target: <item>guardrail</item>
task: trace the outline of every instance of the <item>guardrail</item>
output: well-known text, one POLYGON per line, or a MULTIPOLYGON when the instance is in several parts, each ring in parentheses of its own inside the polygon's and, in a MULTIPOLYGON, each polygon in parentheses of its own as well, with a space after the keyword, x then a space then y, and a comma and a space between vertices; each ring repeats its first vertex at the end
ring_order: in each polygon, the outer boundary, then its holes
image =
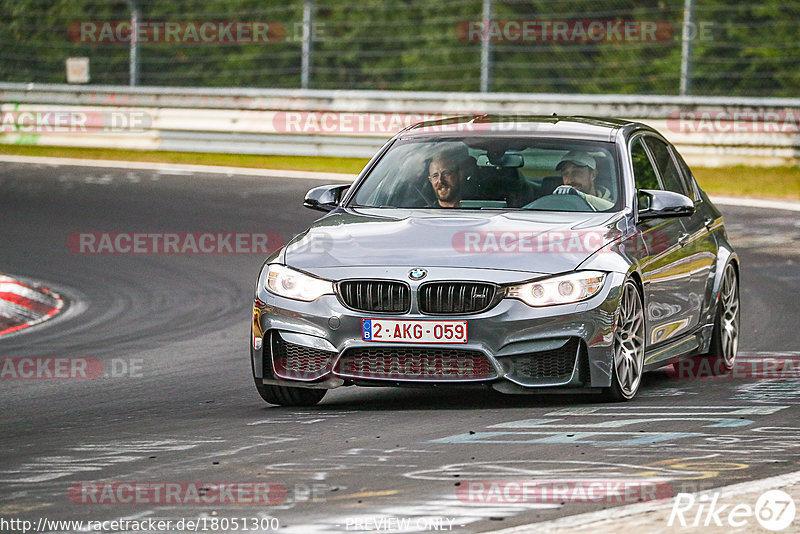
POLYGON ((254 89, 207 89, 152 87, 86 86, 0 83, 0 143, 228 153, 369 157, 392 135, 405 125, 428 118, 473 113, 611 116, 636 120, 652 125, 678 146, 690 164, 709 166, 737 164, 758 165, 797 165, 800 154, 800 99, 688 97, 625 95, 578 95, 321 90, 254 89))

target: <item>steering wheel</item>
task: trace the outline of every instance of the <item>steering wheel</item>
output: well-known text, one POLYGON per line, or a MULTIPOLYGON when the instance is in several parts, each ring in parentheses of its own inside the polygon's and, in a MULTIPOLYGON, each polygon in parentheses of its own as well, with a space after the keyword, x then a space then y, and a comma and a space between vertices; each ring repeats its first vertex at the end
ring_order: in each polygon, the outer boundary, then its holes
POLYGON ((580 212, 591 211, 598 211, 586 199, 580 196, 572 194, 551 194, 540 198, 522 207, 522 209, 558 211, 576 211, 580 212))

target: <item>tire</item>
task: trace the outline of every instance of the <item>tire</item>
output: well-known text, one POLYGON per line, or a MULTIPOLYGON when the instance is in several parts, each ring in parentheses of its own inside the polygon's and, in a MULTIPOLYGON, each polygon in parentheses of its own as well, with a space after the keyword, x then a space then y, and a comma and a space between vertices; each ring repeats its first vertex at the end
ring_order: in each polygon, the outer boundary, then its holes
POLYGON ((612 385, 604 391, 605 400, 618 402, 632 400, 638 391, 643 373, 645 344, 644 309, 641 295, 637 286, 632 280, 627 280, 623 286, 619 312, 614 331, 614 358, 612 368, 612 385))
POLYGON ((741 308, 740 303, 738 277, 735 268, 732 263, 728 263, 723 274, 722 285, 719 296, 709 352, 695 358, 708 360, 702 363, 702 369, 709 369, 715 375, 726 375, 733 369, 738 349, 740 314, 741 308))
POLYGON ((262 399, 268 403, 281 406, 314 406, 320 402, 327 392, 327 389, 317 389, 260 384, 259 379, 255 379, 255 385, 262 399))

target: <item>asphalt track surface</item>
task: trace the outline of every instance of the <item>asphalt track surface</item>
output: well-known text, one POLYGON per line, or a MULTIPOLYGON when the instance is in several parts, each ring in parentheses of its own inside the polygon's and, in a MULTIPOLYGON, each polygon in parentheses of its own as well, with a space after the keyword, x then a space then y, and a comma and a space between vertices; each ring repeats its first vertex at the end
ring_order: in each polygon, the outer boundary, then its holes
MULTIPOLYGON (((604 404, 592 396, 499 396, 483 390, 334 389, 318 407, 301 409, 270 407, 256 394, 250 373, 248 342, 252 287, 263 258, 259 255, 92 255, 71 253, 66 244, 74 232, 277 232, 286 237, 300 231, 317 216, 301 206, 302 194, 316 181, 15 164, 0 164, 0 272, 42 280, 73 300, 69 310, 47 325, 0 339, 0 357, 73 357, 102 359, 111 375, 92 380, 0 379, 0 518, 92 520, 123 518, 277 518, 281 532, 343 532, 397 526, 404 518, 417 527, 440 525, 454 532, 482 532, 610 507, 618 502, 517 502, 496 496, 488 502, 470 502, 462 492, 466 483, 477 481, 665 480, 674 492, 700 490, 797 471, 800 452, 800 379, 749 379, 698 380, 674 378, 662 371, 647 374, 635 403, 604 404), (225 504, 85 503, 69 498, 76 483, 269 482, 284 485, 287 494, 272 505, 225 504)), ((742 259, 743 311, 740 356, 800 358, 800 218, 792 212, 723 207, 726 224, 742 259)))

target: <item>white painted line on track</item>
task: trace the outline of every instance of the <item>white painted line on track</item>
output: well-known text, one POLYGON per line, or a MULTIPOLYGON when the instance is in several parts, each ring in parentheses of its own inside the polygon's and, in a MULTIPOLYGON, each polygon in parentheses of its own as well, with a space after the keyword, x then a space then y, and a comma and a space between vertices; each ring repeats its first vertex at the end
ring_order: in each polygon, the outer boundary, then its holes
MULTIPOLYGON (((96 160, 73 158, 41 157, 9 155, 0 154, 0 162, 31 164, 75 166, 102 168, 113 168, 135 170, 148 170, 174 174, 189 173, 197 173, 286 178, 351 182, 357 177, 353 174, 309 171, 266 169, 240 167, 144 162, 109 160, 96 160)), ((746 207, 795 211, 800 211, 800 202, 719 196, 714 196, 710 198, 714 204, 746 207)))
POLYGON ((718 196, 714 196, 710 198, 714 204, 735 206, 770 209, 775 209, 795 211, 800 211, 800 202, 745 198, 718 196))
POLYGON ((157 171, 167 173, 198 173, 287 178, 351 182, 355 179, 356 175, 337 173, 238 167, 147 162, 107 160, 97 160, 73 158, 40 157, 7 155, 0 154, 0 162, 47 165, 64 166, 76 166, 102 168, 110 168, 157 171))
MULTIPOLYGON (((673 498, 665 502, 644 502, 616 507, 600 511, 568 516, 553 520, 492 531, 489 534, 538 534, 544 532, 556 532, 562 529, 582 527, 587 527, 601 521, 628 518, 653 512, 673 508, 673 498)), ((708 495, 719 494, 720 499, 729 498, 748 493, 763 492, 773 489, 779 489, 800 483, 800 470, 790 473, 753 481, 734 484, 699 492, 694 495, 708 495)))

